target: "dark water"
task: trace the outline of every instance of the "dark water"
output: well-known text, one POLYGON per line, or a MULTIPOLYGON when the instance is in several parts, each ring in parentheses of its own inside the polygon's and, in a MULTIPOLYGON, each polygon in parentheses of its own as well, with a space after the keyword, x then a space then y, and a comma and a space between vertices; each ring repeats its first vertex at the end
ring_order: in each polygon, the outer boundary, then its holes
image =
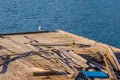
POLYGON ((0 0, 0 33, 6 33, 19 32, 32 31, 36 31, 38 30, 38 26, 40 25, 46 30, 50 30, 61 29, 67 31, 92 39, 105 43, 115 46, 120 48, 120 0, 0 0))

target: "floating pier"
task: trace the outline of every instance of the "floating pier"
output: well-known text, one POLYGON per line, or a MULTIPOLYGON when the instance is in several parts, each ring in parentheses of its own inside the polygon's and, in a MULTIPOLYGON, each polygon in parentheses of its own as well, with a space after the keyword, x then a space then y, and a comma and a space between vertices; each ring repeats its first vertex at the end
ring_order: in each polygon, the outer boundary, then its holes
MULTIPOLYGON (((99 71, 104 72, 107 76, 108 74, 108 78, 102 79, 105 80, 118 80, 120 76, 120 63, 119 65, 120 57, 120 49, 110 46, 79 36, 60 30, 58 30, 54 32, 44 31, 36 32, 18 33, 4 34, 0 34, 0 80, 87 80, 85 79, 91 80, 93 80, 86 77, 81 73, 84 71, 88 71, 86 72, 92 71, 96 72, 99 71)), ((96 80, 102 80, 101 78, 98 78, 92 75, 92 76, 96 78, 96 80)))

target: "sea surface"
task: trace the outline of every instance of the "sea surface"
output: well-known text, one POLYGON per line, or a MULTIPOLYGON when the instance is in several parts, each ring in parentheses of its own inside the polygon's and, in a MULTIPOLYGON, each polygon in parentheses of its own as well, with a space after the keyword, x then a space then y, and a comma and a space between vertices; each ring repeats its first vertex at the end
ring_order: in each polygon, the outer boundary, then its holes
POLYGON ((38 27, 41 26, 44 30, 48 30, 53 31, 56 29, 60 29, 82 36, 101 42, 120 48, 120 0, 0 0, 0 33, 8 33, 21 32, 38 31, 38 27))

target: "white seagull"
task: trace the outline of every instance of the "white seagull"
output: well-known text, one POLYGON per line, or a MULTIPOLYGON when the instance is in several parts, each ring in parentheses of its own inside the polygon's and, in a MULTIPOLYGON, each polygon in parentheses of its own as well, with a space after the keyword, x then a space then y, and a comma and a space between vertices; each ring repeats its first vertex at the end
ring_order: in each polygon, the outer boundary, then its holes
POLYGON ((42 31, 42 27, 40 25, 38 29, 40 30, 38 31, 42 31))

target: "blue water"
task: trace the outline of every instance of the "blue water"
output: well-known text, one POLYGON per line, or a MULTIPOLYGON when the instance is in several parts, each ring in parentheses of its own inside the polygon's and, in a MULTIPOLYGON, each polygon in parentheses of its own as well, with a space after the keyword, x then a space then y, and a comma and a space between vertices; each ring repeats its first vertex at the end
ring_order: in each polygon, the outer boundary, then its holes
POLYGON ((44 30, 50 30, 61 29, 79 35, 95 40, 114 46, 119 47, 120 49, 120 0, 0 0, 0 33, 6 33, 21 32, 32 31, 36 31, 38 30, 38 26, 42 26, 44 30))

